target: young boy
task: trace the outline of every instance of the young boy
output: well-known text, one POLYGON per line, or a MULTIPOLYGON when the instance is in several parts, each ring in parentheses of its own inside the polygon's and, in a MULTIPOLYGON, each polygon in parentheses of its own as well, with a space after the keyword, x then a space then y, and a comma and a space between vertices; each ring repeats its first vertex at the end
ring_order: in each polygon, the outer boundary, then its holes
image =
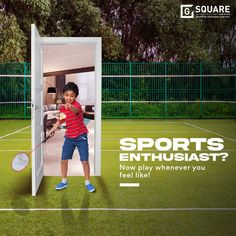
POLYGON ((82 162, 85 180, 85 186, 89 192, 94 192, 95 190, 94 186, 90 182, 90 167, 88 159, 88 139, 87 135, 88 131, 83 121, 83 112, 81 107, 79 103, 75 100, 79 93, 78 87, 74 82, 70 82, 65 85, 63 92, 63 96, 65 101, 65 105, 60 106, 60 112, 62 112, 66 115, 65 119, 57 121, 53 127, 49 132, 50 136, 63 122, 66 122, 67 131, 66 129, 64 144, 62 149, 61 170, 62 178, 62 182, 57 185, 56 188, 58 190, 66 188, 68 186, 67 177, 68 164, 68 160, 72 158, 74 150, 77 146, 80 156, 80 161, 82 162))

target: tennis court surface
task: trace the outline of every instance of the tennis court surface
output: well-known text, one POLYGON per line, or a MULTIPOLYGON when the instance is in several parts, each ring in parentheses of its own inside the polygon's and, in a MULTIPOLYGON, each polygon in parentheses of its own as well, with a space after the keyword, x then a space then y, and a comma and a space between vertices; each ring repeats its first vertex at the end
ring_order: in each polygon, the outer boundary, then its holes
MULTIPOLYGON (((31 197, 31 171, 30 167, 19 173, 13 172, 11 168, 11 159, 19 151, 30 151, 31 145, 30 120, 1 120, 0 143, 0 175, 1 179, 0 198, 0 221, 2 235, 67 235, 71 234, 92 235, 234 235, 236 231, 236 206, 235 202, 236 196, 235 186, 236 174, 235 170, 236 164, 236 120, 198 120, 172 119, 166 120, 153 119, 149 120, 102 120, 102 177, 92 177, 92 181, 98 190, 93 195, 85 191, 83 177, 69 177, 69 188, 58 192, 53 187, 60 181, 60 177, 44 177, 37 196, 31 197), (156 139, 164 137, 169 139, 178 138, 222 138, 224 142, 224 149, 220 152, 225 152, 229 155, 224 161, 220 158, 215 161, 156 161, 146 160, 125 162, 120 160, 120 138, 151 138, 156 139), (153 166, 152 171, 145 177, 132 176, 127 178, 132 171, 131 167, 135 168, 144 168, 148 166, 153 166), (140 187, 120 187, 120 183, 138 183, 140 187), (162 166, 178 166, 179 168, 172 170, 162 166), (191 166, 185 170, 179 167, 191 166), (163 168, 155 169, 156 165, 163 168), (196 167, 194 172, 192 166, 196 167)), ((204 143, 201 151, 196 151, 192 143, 187 154, 209 151, 204 143)), ((150 152, 158 154, 154 147, 143 151, 139 153, 150 152)), ((167 156, 174 151, 167 151, 167 156)), ((149 173, 143 169, 144 174, 149 173)))

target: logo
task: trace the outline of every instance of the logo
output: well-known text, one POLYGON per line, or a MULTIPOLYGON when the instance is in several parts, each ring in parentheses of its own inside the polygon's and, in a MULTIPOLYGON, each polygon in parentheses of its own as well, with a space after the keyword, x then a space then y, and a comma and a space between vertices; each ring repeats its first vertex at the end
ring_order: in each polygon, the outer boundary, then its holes
POLYGON ((180 17, 183 18, 194 18, 194 16, 193 5, 191 4, 187 4, 189 5, 181 5, 180 8, 180 17))
POLYGON ((226 5, 198 5, 194 6, 193 4, 183 4, 185 5, 180 5, 180 18, 230 18, 230 6, 226 5))

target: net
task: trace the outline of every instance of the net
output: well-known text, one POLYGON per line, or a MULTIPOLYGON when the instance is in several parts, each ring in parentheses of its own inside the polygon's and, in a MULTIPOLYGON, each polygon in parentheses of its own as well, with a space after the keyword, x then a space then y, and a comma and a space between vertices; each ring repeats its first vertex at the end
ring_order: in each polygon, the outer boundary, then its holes
POLYGON ((5 63, 0 65, 0 85, 1 83, 0 90, 0 118, 23 118, 25 119, 30 118, 31 112, 30 108, 31 92, 30 63, 5 63))
POLYGON ((235 102, 236 96, 236 75, 231 68, 223 68, 218 64, 176 64, 166 63, 154 64, 136 63, 130 65, 129 69, 120 64, 113 67, 109 65, 103 76, 102 85, 103 90, 102 97, 102 113, 104 118, 196 118, 236 118, 236 106, 235 102), (108 74, 110 69, 110 75, 108 74))

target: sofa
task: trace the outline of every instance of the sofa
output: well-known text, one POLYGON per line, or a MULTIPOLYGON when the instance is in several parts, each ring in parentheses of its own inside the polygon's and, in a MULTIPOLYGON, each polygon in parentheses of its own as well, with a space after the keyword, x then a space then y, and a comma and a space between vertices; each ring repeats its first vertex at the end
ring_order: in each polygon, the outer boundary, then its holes
POLYGON ((58 108, 56 104, 52 104, 48 105, 44 105, 44 111, 43 126, 44 138, 46 138, 46 133, 47 129, 51 129, 53 126, 57 121, 57 117, 59 113, 59 112, 58 108))

